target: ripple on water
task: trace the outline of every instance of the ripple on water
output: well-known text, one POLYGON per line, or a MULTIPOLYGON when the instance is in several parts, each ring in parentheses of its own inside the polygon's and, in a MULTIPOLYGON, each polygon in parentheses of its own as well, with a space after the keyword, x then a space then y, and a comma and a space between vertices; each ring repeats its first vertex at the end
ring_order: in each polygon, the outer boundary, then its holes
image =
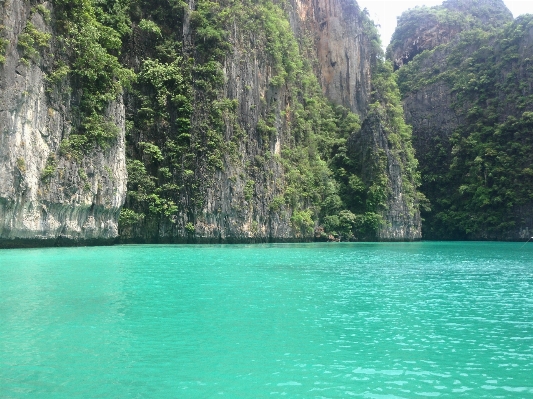
POLYGON ((181 398, 236 397, 346 398, 485 397, 523 398, 533 395, 533 320, 533 247, 512 244, 480 243, 415 243, 407 244, 273 245, 245 246, 135 246, 14 251, 0 251, 0 385, 6 398, 33 397, 177 397, 181 398))

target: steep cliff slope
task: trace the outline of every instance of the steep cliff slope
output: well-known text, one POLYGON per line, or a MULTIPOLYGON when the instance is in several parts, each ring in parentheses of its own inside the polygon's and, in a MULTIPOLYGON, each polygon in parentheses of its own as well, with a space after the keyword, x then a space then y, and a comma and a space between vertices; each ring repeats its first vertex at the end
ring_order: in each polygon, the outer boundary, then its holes
MULTIPOLYGON (((359 153, 347 145, 349 137, 360 134, 359 120, 365 118, 370 102, 373 71, 377 71, 379 44, 373 25, 351 0, 315 1, 282 2, 195 2, 170 8, 166 5, 146 4, 132 20, 135 27, 130 46, 129 61, 141 78, 134 94, 127 97, 128 116, 131 126, 129 146, 130 186, 126 209, 122 213, 122 237, 133 240, 184 241, 209 241, 220 242, 312 239, 316 235, 340 234, 344 239, 417 239, 420 235, 417 195, 402 186, 416 187, 416 171, 398 157, 398 168, 389 167, 395 160, 386 157, 377 164, 360 162, 359 153), (179 82, 167 80, 153 85, 155 69, 176 77, 172 69, 180 70, 179 82), (365 170, 379 167, 382 179, 362 179, 365 170), (390 206, 395 200, 403 206, 390 206), (168 20, 168 14, 180 17, 168 20), (182 96, 173 103, 175 94, 182 96)), ((403 136, 399 142, 391 143, 386 130, 381 141, 365 141, 365 151, 380 152, 380 146, 410 148, 410 137, 403 136)))
POLYGON ((0 127, 0 246, 27 245, 43 245, 112 242, 118 233, 117 217, 126 195, 125 142, 124 137, 124 108, 119 92, 98 110, 98 116, 92 119, 92 126, 104 129, 109 139, 87 142, 83 145, 84 156, 74 156, 65 149, 66 140, 73 138, 91 122, 79 113, 87 90, 81 86, 83 78, 79 74, 69 79, 64 73, 70 63, 78 58, 73 55, 69 56, 63 49, 67 37, 62 37, 53 24, 61 20, 54 15, 52 2, 39 3, 17 0, 0 3, 0 127))
POLYGON ((313 68, 325 95, 332 102, 343 105, 359 115, 365 115, 370 100, 371 88, 372 62, 381 50, 375 47, 376 43, 372 44, 372 40, 379 40, 373 30, 373 24, 366 16, 362 14, 355 1, 335 0, 316 0, 312 1, 300 0, 292 0, 290 7, 286 7, 291 26, 296 37, 307 40, 312 39, 315 43, 306 43, 300 39, 302 55, 313 62, 313 68))
POLYGON ((448 43, 454 39, 460 32, 476 28, 487 30, 502 26, 513 21, 512 14, 501 0, 446 0, 441 6, 433 7, 417 7, 402 14, 398 21, 397 26, 387 50, 387 57, 394 62, 395 70, 410 61, 417 55, 426 50, 431 50, 440 45, 448 43))
POLYGON ((20 245, 111 242, 120 233, 121 242, 241 242, 279 240, 350 239, 414 240, 420 237, 418 178, 410 140, 410 132, 398 112, 397 88, 389 67, 381 60, 379 40, 374 25, 352 0, 232 1, 57 0, 46 2, 15 0, 1 4, 0 99, 2 154, 0 165, 0 236, 3 245, 20 245))
POLYGON ((533 106, 532 79, 530 60, 533 55, 533 16, 525 16, 501 27, 465 30, 448 43, 423 52, 397 71, 399 85, 402 92, 406 121, 413 125, 413 141, 423 176, 422 190, 431 202, 432 210, 424 213, 424 237, 430 239, 481 239, 510 240, 529 239, 533 226, 533 192, 532 188, 533 148, 530 131, 533 106))

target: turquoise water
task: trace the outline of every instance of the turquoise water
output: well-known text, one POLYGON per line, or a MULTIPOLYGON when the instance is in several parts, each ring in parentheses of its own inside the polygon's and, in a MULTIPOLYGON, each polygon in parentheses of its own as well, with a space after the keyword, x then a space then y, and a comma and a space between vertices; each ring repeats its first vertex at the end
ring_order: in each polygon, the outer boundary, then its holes
POLYGON ((134 246, 17 250, 0 250, 0 398, 263 398, 284 396, 290 398, 414 398, 418 397, 479 398, 533 398, 533 243, 399 243, 391 244, 315 244, 236 246, 134 246))

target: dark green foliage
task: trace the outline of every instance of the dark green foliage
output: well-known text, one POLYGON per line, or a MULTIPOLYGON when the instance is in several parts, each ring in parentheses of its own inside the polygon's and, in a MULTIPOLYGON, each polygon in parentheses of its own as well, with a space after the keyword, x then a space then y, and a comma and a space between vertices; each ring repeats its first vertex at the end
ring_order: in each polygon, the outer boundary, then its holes
POLYGON ((49 47, 49 43, 52 36, 48 33, 42 32, 38 30, 32 22, 28 22, 25 27, 23 32, 19 35, 18 40, 18 46, 22 51, 22 56, 21 58, 23 62, 28 63, 30 59, 35 59, 38 55, 41 50, 49 47))
POLYGON ((43 19, 46 23, 50 23, 51 21, 51 13, 49 9, 44 5, 42 4, 38 4, 38 5, 32 8, 32 13, 38 12, 43 18, 43 19))
POLYGON ((119 224, 124 228, 133 226, 142 221, 144 217, 144 214, 139 214, 132 210, 131 209, 123 208, 121 211, 119 218, 119 224))
POLYGON ((523 223, 517 210, 533 203, 532 177, 530 173, 533 167, 533 143, 531 139, 533 102, 533 71, 523 49, 531 43, 529 33, 533 27, 533 16, 523 16, 504 28, 487 32, 479 30, 464 32, 458 40, 448 45, 420 55, 398 71, 400 86, 404 95, 422 89, 435 82, 444 82, 452 90, 454 110, 464 122, 458 128, 451 137, 434 136, 426 154, 419 154, 422 166, 423 182, 422 190, 426 193, 432 204, 432 211, 425 214, 424 234, 428 238, 500 238, 523 223), (436 71, 427 67, 435 56, 443 57, 445 61, 436 71))
POLYGON ((65 77, 71 77, 74 87, 79 88, 77 129, 62 146, 63 153, 78 159, 95 146, 105 147, 116 138, 118 129, 104 114, 109 103, 115 100, 125 87, 129 87, 135 78, 134 72, 120 63, 119 58, 122 46, 122 38, 130 32, 130 21, 128 16, 129 0, 77 0, 73 1, 55 0, 54 5, 55 25, 61 35, 57 39, 60 50, 56 55, 56 68, 50 75, 48 80, 51 85, 58 84, 65 77))
MULTIPOLYGON (((164 158, 161 151, 158 146, 151 143, 144 142, 140 142, 138 143, 139 147, 143 150, 144 155, 148 158, 147 160, 149 163, 150 159, 153 162, 162 161, 164 158)), ((170 177, 166 174, 170 172, 168 168, 165 169, 169 171, 164 174, 165 177, 170 177)))
MULTIPOLYGON (((172 220, 181 211, 193 216, 203 202, 203 184, 207 183, 214 169, 222 166, 222 157, 224 146, 221 135, 223 114, 234 107, 233 102, 217 101, 218 89, 222 82, 219 62, 205 52, 189 57, 182 48, 181 28, 174 26, 176 20, 168 15, 183 15, 184 10, 181 2, 146 3, 140 2, 131 17, 151 46, 139 68, 137 81, 128 97, 128 123, 129 156, 135 160, 128 161, 128 170, 136 179, 129 177, 127 207, 147 216, 139 222, 158 223, 161 218, 172 220), (200 125, 191 126, 191 120, 201 120, 200 125), (192 115, 195 111, 203 115, 192 115), (181 201, 184 196, 188 202, 181 201)), ((194 11, 192 17, 201 19, 191 22, 196 27, 208 22, 217 13, 208 14, 206 2, 197 2, 201 11, 194 11)), ((196 51, 201 51, 200 47, 194 47, 196 51)))
POLYGON ((202 58, 206 61, 210 60, 214 61, 218 60, 226 54, 224 53, 230 49, 229 44, 226 39, 227 33, 224 25, 227 21, 225 19, 229 12, 225 8, 223 2, 217 2, 206 0, 197 1, 196 10, 192 11, 190 18, 190 23, 193 30, 194 51, 202 58))
POLYGON ((304 237, 309 236, 313 232, 314 228, 314 224, 312 212, 310 209, 300 211, 298 210, 293 212, 291 219, 291 223, 297 232, 297 233, 304 237))
POLYGON ((157 36, 161 36, 162 34, 160 27, 154 22, 150 20, 142 19, 139 23, 139 28, 145 32, 153 34, 157 36))
POLYGON ((6 38, 1 37, 1 35, 3 35, 5 31, 5 27, 4 25, 0 25, 0 60, 0 64, 4 64, 5 60, 5 54, 7 47, 9 43, 9 40, 5 39, 6 38))
POLYGON ((96 145, 103 149, 109 148, 110 144, 119 135, 119 128, 112 122, 95 112, 85 117, 82 123, 78 134, 74 134, 63 140, 60 146, 62 156, 70 157, 80 162, 86 154, 96 145))
MULTIPOLYGON (((387 179, 362 180, 361 167, 347 149, 348 139, 360 130, 360 117, 339 106, 334 106, 326 100, 312 69, 312 60, 301 56, 315 54, 313 43, 304 33, 297 41, 284 10, 289 4, 267 0, 219 1, 197 0, 192 10, 182 0, 78 0, 70 3, 60 0, 56 7, 57 23, 69 48, 68 63, 57 63, 55 71, 48 78, 51 84, 59 84, 66 76, 78 82, 83 89, 79 100, 80 130, 62 143, 63 152, 78 159, 95 144, 105 148, 106 140, 112 139, 112 130, 103 115, 107 105, 126 87, 128 196, 120 220, 122 233, 153 229, 145 234, 158 234, 161 226, 176 234, 195 235, 198 218, 205 209, 207 192, 214 184, 216 175, 239 169, 239 185, 243 199, 252 207, 266 194, 258 190, 266 186, 273 191, 268 210, 287 221, 301 237, 309 237, 316 226, 324 224, 327 233, 334 232, 344 239, 372 239, 381 223, 379 215, 386 200, 387 179), (233 33, 238 28, 241 52, 256 51, 266 60, 270 75, 268 93, 256 106, 258 117, 253 123, 243 119, 241 105, 234 99, 225 97, 223 66, 235 48, 233 33), (272 93, 279 91, 291 99, 286 109, 280 109, 277 98, 272 93), (274 182, 267 182, 273 175, 271 168, 284 171, 274 182), (280 153, 273 156, 272 149, 278 139, 282 145, 280 153), (241 152, 253 151, 249 159, 242 159, 241 152), (132 55, 124 52, 133 45, 132 55)), ((372 47, 373 61, 377 66, 381 55, 381 44, 375 27, 366 14, 361 13, 361 19, 372 47)), ((376 167, 383 169, 383 154, 378 153, 376 167)), ((409 140, 399 127, 397 140, 409 140)), ((409 157, 398 147, 398 158, 405 160, 409 157)), ((376 80, 377 90, 390 90, 376 80)), ((255 220, 250 228, 257 233, 258 224, 255 220)))
POLYGON ((24 174, 26 171, 27 170, 26 165, 24 158, 17 158, 16 162, 18 170, 22 173, 24 174))
MULTIPOLYGON (((398 23, 387 50, 387 58, 391 59, 398 49, 407 50, 408 54, 403 54, 406 58, 403 62, 408 62, 425 50, 429 50, 441 43, 447 43, 461 32, 476 29, 490 31, 512 21, 512 15, 505 5, 502 0, 447 0, 441 6, 429 7, 416 7, 405 12, 398 18, 398 23)), ((437 63, 434 68, 440 68, 437 63)))
POLYGON ((195 229, 194 225, 190 222, 189 222, 185 225, 185 229, 188 235, 189 234, 193 234, 195 233, 195 229))
POLYGON ((244 192, 244 197, 246 201, 250 201, 252 199, 254 192, 255 184, 256 183, 252 180, 246 182, 243 192, 244 192))
POLYGON ((48 157, 45 167, 41 173, 41 180, 45 183, 49 183, 52 178, 55 174, 57 169, 57 162, 55 156, 52 155, 48 157))
MULTIPOLYGON (((143 204, 142 208, 147 210, 148 214, 156 217, 164 216, 169 217, 178 211, 176 204, 171 199, 165 198, 162 187, 157 187, 155 178, 149 175, 141 161, 135 160, 130 160, 127 162, 128 178, 128 196, 137 204, 143 204)), ((145 217, 136 219, 140 222, 145 217)))

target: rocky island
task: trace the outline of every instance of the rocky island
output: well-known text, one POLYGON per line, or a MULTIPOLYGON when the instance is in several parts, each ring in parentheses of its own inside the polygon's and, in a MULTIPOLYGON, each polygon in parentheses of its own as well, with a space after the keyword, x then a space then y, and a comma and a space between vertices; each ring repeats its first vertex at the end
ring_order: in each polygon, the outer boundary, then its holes
POLYGON ((375 25, 354 0, 175 0, 165 1, 119 0, 32 1, 12 0, 0 4, 0 247, 127 243, 218 243, 332 240, 412 241, 422 239, 525 239, 533 228, 533 174, 531 70, 533 17, 514 19, 501 0, 450 0, 435 8, 414 8, 403 15, 385 57, 375 25))

